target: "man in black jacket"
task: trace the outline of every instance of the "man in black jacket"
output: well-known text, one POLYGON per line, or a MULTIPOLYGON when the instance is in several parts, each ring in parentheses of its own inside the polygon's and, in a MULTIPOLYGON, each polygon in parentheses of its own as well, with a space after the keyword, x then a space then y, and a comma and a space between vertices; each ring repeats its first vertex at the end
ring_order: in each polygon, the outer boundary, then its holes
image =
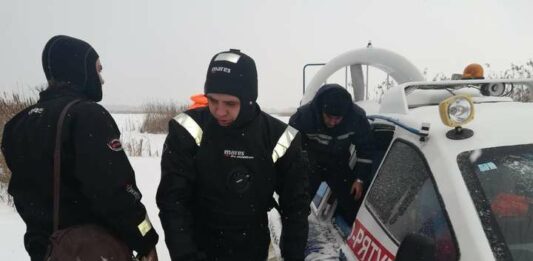
POLYGON ((257 74, 254 60, 237 49, 215 54, 208 68, 204 91, 208 99, 208 107, 192 109, 180 114, 169 122, 169 133, 165 142, 162 158, 162 176, 157 195, 157 201, 167 244, 172 260, 266 260, 270 241, 267 213, 273 206, 273 191, 277 192, 283 228, 280 245, 284 260, 303 260, 308 230, 307 217, 309 213, 308 177, 300 149, 300 136, 295 129, 261 111, 257 103, 257 74))
POLYGON ((12 118, 5 126, 2 142, 2 151, 12 175, 8 190, 13 197, 16 209, 28 227, 24 239, 24 245, 32 260, 44 260, 53 226, 53 157, 58 119, 60 113, 67 104, 76 99, 82 100, 70 108, 63 124, 61 167, 60 206, 59 229, 89 223, 102 225, 111 231, 124 241, 131 250, 135 250, 146 260, 157 260, 155 249, 158 237, 149 220, 144 205, 140 202, 141 194, 136 185, 134 172, 120 144, 120 133, 110 114, 101 106, 96 103, 102 99, 102 79, 100 75, 102 68, 96 51, 86 42, 66 36, 56 36, 48 41, 42 55, 43 68, 49 84, 48 88, 41 92, 38 103, 27 108, 12 118))
POLYGON ((371 130, 364 110, 352 102, 351 95, 341 86, 337 84, 326 84, 319 89, 311 102, 300 107, 290 119, 289 124, 302 133, 303 149, 308 152, 312 170, 310 176, 310 194, 315 195, 322 181, 326 181, 337 199, 340 212, 350 225, 354 220, 358 209, 358 202, 362 197, 365 183, 371 182, 372 165, 374 154, 374 143, 372 139, 371 130))

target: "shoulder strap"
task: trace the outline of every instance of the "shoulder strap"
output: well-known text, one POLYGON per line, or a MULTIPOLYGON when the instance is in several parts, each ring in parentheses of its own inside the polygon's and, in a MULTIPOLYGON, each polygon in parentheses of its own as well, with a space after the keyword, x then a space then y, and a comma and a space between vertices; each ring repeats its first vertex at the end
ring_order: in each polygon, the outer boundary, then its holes
POLYGON ((55 143, 54 156, 53 172, 54 176, 53 189, 53 225, 53 232, 57 232, 59 225, 59 209, 60 187, 60 181, 61 159, 61 141, 63 125, 64 119, 66 115, 69 108, 73 105, 81 101, 81 99, 75 99, 67 104, 64 108, 60 114, 57 126, 55 143))

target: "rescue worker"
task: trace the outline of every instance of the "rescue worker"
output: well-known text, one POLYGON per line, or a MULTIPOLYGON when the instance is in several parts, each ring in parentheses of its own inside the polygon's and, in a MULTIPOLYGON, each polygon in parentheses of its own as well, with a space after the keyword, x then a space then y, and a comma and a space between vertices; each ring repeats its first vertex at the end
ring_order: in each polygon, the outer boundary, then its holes
POLYGON ((310 176, 310 195, 314 196, 322 181, 326 181, 336 197, 338 202, 338 209, 349 225, 354 221, 359 205, 357 201, 361 201, 364 191, 364 183, 370 182, 372 170, 372 160, 374 156, 374 148, 370 126, 366 118, 366 114, 364 110, 352 102, 351 95, 341 86, 337 84, 326 84, 319 89, 312 101, 300 107, 295 114, 290 117, 289 124, 302 133, 303 149, 308 152, 312 170, 310 176))
POLYGON ((103 81, 100 74, 102 67, 97 53, 87 42, 67 36, 55 36, 48 41, 42 54, 42 64, 49 85, 41 94, 37 103, 25 109, 12 118, 5 126, 2 141, 2 150, 8 166, 12 173, 8 191, 13 197, 16 209, 26 224, 27 228, 24 238, 24 245, 32 260, 44 261, 53 227, 53 169, 56 128, 60 113, 67 104, 76 99, 82 100, 70 108, 63 124, 60 187, 60 208, 59 229, 85 224, 98 224, 115 233, 130 249, 135 251, 146 260, 157 260, 155 246, 158 240, 158 235, 149 222, 145 208, 141 202, 141 194, 137 187, 133 170, 119 140, 120 133, 112 117, 103 107, 96 103, 101 100, 103 81))
POLYGON ((257 73, 254 60, 238 50, 231 49, 217 54, 212 58, 208 68, 204 91, 208 99, 208 107, 192 109, 180 114, 169 122, 169 133, 166 139, 162 156, 162 176, 156 197, 166 241, 172 260, 267 260, 270 240, 267 213, 274 205, 273 192, 279 194, 279 207, 283 229, 280 241, 281 253, 285 260, 304 260, 304 252, 308 231, 307 217, 309 213, 308 176, 300 145, 300 136, 296 130, 263 112, 257 103, 257 73))

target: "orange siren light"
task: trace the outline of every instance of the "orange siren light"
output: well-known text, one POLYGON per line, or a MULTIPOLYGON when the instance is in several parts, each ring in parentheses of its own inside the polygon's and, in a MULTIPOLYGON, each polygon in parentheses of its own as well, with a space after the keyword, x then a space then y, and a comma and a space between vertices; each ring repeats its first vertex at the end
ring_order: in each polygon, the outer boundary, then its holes
POLYGON ((465 67, 463 74, 462 79, 484 79, 484 72, 483 68, 480 64, 474 63, 472 63, 465 67))

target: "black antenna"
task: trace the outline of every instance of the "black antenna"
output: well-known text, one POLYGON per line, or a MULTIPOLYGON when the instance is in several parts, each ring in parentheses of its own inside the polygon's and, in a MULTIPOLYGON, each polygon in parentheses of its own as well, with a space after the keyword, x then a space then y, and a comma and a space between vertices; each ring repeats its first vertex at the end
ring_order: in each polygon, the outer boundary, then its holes
MULTIPOLYGON (((366 67, 366 71, 365 84, 365 100, 368 100, 369 98, 368 91, 368 87, 369 71, 369 67, 367 63, 366 67)), ((367 46, 367 48, 372 48, 372 44, 371 40, 369 40, 367 46)))

